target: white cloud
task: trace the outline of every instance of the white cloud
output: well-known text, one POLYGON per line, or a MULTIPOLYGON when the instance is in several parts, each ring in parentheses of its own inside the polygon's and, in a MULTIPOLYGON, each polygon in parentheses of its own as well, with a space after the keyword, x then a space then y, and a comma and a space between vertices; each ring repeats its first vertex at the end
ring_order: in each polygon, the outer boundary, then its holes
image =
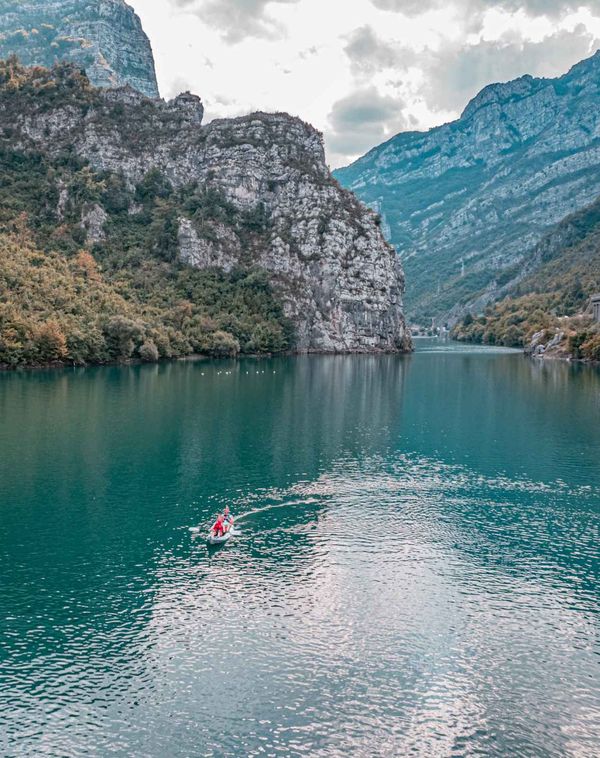
MULTIPOLYGON (((494 8, 514 12, 524 10, 529 16, 563 16, 571 12, 577 11, 582 6, 596 11, 600 11, 600 0, 464 0, 463 2, 457 3, 465 13, 471 15, 481 13, 494 8)), ((410 16, 419 15, 429 10, 438 9, 448 4, 445 0, 371 0, 372 4, 379 9, 410 16)))
POLYGON ((284 110, 311 122, 325 133, 329 159, 335 165, 345 163, 403 128, 427 128, 458 116, 470 98, 484 85, 528 73, 540 76, 556 76, 590 53, 600 37, 600 0, 382 0, 144 0, 128 0, 140 14, 154 47, 161 91, 168 98, 184 87, 201 95, 207 107, 207 118, 236 115, 253 110, 284 110))
POLYGON ((468 101, 489 83, 510 80, 526 74, 534 76, 556 76, 565 72, 573 63, 590 55, 597 46, 599 41, 580 24, 573 31, 561 30, 539 41, 529 41, 511 33, 495 41, 481 41, 476 44, 463 47, 450 46, 433 54, 426 67, 428 85, 422 93, 430 109, 462 110, 468 101))
POLYGON ((349 36, 344 50, 350 61, 352 71, 357 77, 370 76, 384 69, 405 68, 418 62, 418 53, 406 45, 398 44, 379 38, 368 24, 353 31, 349 36))
POLYGON ((331 155, 343 159, 347 156, 360 154, 394 134, 407 125, 403 112, 404 104, 400 99, 381 95, 374 86, 354 92, 334 103, 329 118, 330 127, 327 132, 327 145, 330 149, 331 155))
POLYGON ((170 0, 175 6, 195 14, 208 25, 212 26, 221 32, 224 40, 229 43, 236 43, 248 37, 254 37, 270 39, 285 36, 285 29, 267 10, 267 5, 275 3, 293 3, 299 0, 170 0))

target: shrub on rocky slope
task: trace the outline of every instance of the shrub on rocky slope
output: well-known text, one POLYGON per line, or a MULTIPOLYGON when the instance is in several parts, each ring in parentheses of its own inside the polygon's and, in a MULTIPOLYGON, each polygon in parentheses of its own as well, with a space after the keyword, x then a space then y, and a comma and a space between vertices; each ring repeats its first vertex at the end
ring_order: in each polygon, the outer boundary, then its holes
POLYGON ((219 356, 248 352, 255 353, 285 349, 288 338, 280 307, 274 299, 263 274, 247 272, 228 275, 167 267, 157 262, 150 262, 136 275, 122 270, 119 275, 103 272, 90 252, 82 250, 70 255, 40 248, 34 241, 24 216, 14 223, 12 232, 0 235, 0 364, 11 367, 59 362, 83 365, 135 359, 150 361, 187 355, 196 352, 219 356))

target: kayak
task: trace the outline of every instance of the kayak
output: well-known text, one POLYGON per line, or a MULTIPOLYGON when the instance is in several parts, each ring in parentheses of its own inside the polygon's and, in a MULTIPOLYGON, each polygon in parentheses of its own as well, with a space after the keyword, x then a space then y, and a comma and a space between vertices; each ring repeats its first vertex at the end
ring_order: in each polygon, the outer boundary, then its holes
POLYGON ((207 543, 211 545, 218 545, 226 543, 233 535, 234 531, 233 526, 226 532, 221 536, 215 536, 210 530, 207 536, 207 543))

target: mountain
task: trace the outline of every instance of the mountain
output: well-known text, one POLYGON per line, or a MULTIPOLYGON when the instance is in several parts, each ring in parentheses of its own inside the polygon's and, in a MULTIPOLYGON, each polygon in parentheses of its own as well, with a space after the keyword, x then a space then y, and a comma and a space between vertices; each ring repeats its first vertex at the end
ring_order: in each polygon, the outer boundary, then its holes
POLYGON ((600 324, 594 323, 590 309, 590 298, 600 291, 600 197, 595 202, 565 219, 543 237, 533 249, 528 266, 519 281, 505 288, 503 299, 485 309, 484 313, 478 316, 468 315, 453 328, 453 336, 459 340, 528 348, 534 352, 555 357, 572 357, 600 361, 600 324))
POLYGON ((16 54, 23 64, 51 67, 55 62, 68 60, 85 69, 90 81, 98 87, 117 87, 127 84, 151 98, 159 98, 152 48, 142 28, 140 20, 131 7, 122 0, 17 0, 0 0, 0 59, 16 54))
POLYGON ((7 283, 0 299, 0 363, 31 362, 38 334, 47 346, 47 331, 64 335, 64 359, 90 363, 118 357, 185 355, 190 352, 234 353, 292 349, 303 352, 379 352, 411 349, 402 311, 403 274, 397 254, 384 240, 376 215, 339 186, 326 167, 322 135, 309 125, 285 114, 259 114, 202 125, 203 109, 198 97, 186 93, 169 102, 150 99, 129 87, 112 90, 93 88, 82 72, 68 64, 28 69, 11 60, 0 65, 0 222, 11 234, 2 247, 15 252, 4 282, 20 281, 16 291, 7 283), (62 271, 63 285, 86 300, 77 304, 52 277, 52 270, 62 271), (95 295, 81 291, 82 275, 93 281, 95 295))
POLYGON ((384 229, 402 257, 407 279, 407 310, 413 320, 430 324, 432 316, 452 323, 467 310, 477 311, 500 295, 504 286, 515 283, 531 265, 536 245, 548 230, 568 215, 584 207, 600 195, 600 51, 555 80, 525 76, 510 83, 489 85, 468 104, 459 120, 424 132, 401 133, 334 175, 381 215, 384 229))

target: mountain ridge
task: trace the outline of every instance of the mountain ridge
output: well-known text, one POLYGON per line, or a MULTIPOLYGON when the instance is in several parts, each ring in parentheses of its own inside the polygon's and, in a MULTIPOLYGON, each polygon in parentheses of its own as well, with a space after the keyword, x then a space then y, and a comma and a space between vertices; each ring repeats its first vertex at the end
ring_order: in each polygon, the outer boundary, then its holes
POLYGON ((95 86, 111 88, 128 84, 149 97, 158 98, 159 93, 151 44, 142 27, 140 18, 124 0, 22 0, 17 4, 9 0, 0 0, 0 58, 5 59, 14 53, 24 65, 40 65, 48 67, 59 61, 70 61, 85 69, 90 80, 95 86))
POLYGON ((469 314, 453 328, 452 336, 460 340, 525 348, 536 355, 600 361, 600 324, 593 320, 590 308, 590 296, 600 291, 600 197, 595 202, 564 219, 535 246, 529 270, 524 271, 517 282, 505 288, 504 297, 485 309, 481 315, 469 314))
POLYGON ((490 302, 504 285, 507 272, 522 263, 545 232, 564 217, 593 201, 600 193, 600 150, 599 85, 600 56, 599 52, 575 65, 564 75, 555 79, 522 77, 511 82, 489 85, 469 102, 460 118, 426 132, 401 133, 375 148, 349 166, 333 173, 339 180, 382 216, 383 227, 402 257, 408 284, 406 301, 410 316, 423 323, 432 317, 453 322, 468 309, 490 302))

